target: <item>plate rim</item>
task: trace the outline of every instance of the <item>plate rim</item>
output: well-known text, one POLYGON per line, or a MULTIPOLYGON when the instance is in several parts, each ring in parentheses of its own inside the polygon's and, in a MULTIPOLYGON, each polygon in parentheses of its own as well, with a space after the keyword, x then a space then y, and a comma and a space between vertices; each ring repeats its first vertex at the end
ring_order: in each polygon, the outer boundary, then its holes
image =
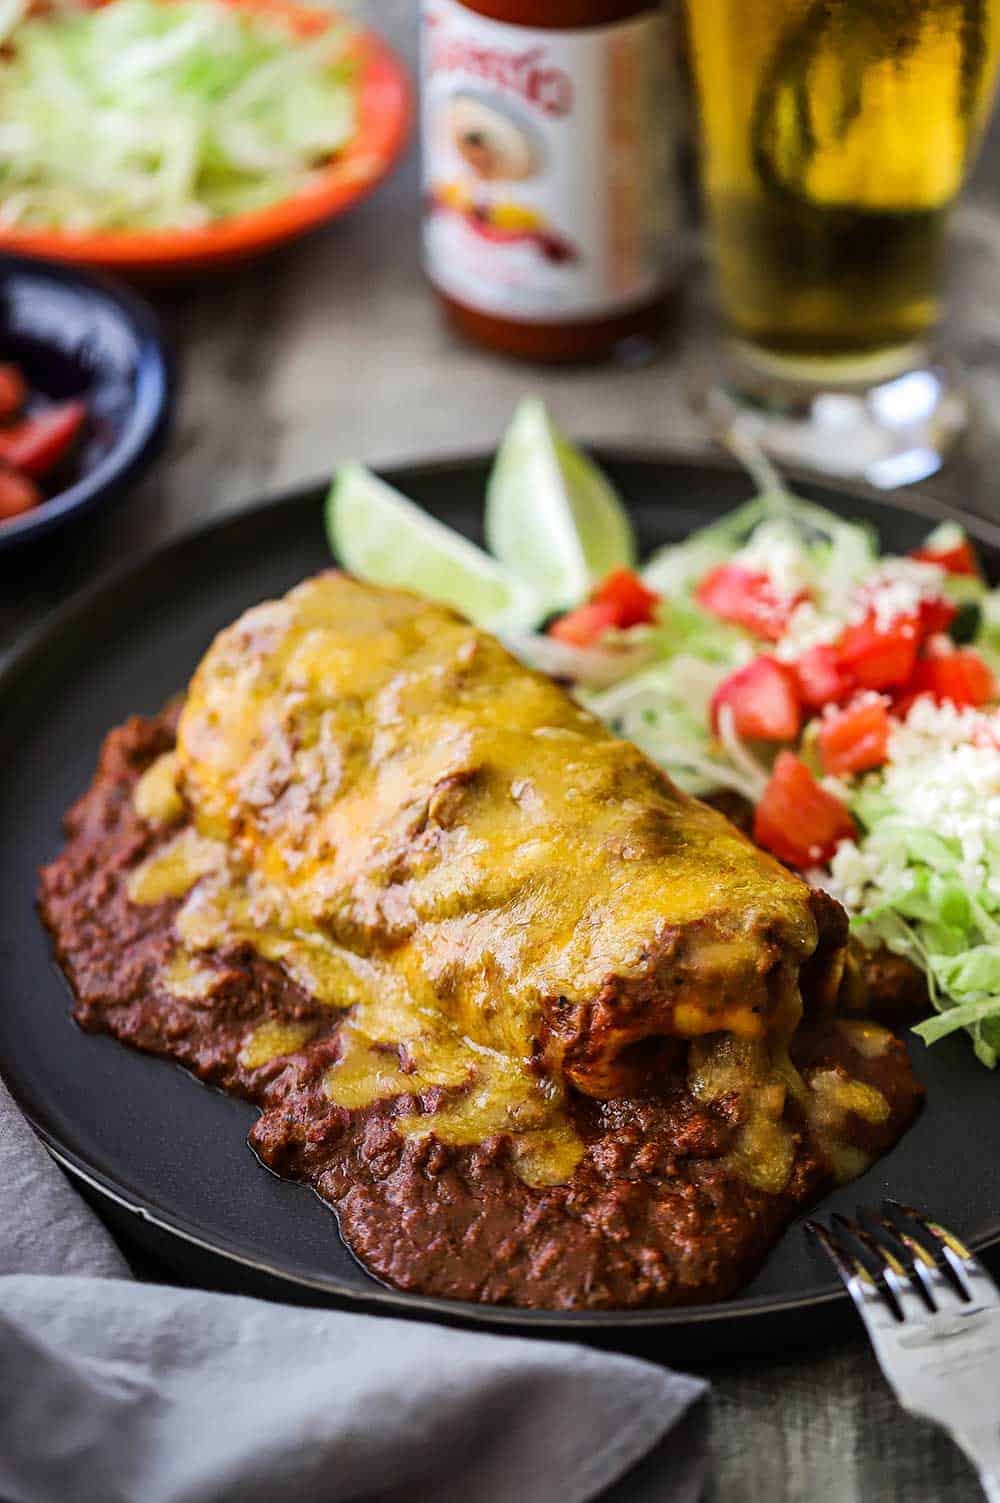
MULTIPOLYGON (((91 1189, 153 1227, 207 1253, 289 1285, 357 1305, 376 1305, 397 1316, 435 1316, 456 1322, 565 1333, 713 1325, 728 1320, 756 1320, 847 1303, 847 1293, 839 1283, 819 1284, 802 1294, 737 1295, 721 1302, 626 1310, 545 1310, 453 1300, 394 1289, 364 1269, 372 1288, 362 1291, 335 1278, 312 1278, 248 1254, 224 1238, 208 1237, 134 1190, 129 1190, 69 1146, 40 1119, 0 1070, 12 1098, 56 1162, 91 1189)), ((292 504, 303 505, 324 495, 330 482, 326 478, 294 484, 245 507, 208 518, 105 570, 47 615, 0 660, 0 708, 36 659, 81 616, 144 570, 229 529, 239 530, 292 504)), ((932 522, 957 521, 971 537, 1000 553, 1000 525, 921 492, 887 492, 863 485, 839 485, 836 480, 805 470, 784 470, 789 484, 817 487, 846 500, 858 498, 932 522)), ((585 447, 598 462, 680 467, 735 476, 746 472, 727 457, 650 445, 593 443, 585 447)), ((480 451, 438 458, 406 460, 374 468, 389 483, 418 474, 431 478, 490 465, 492 454, 480 451)), ((1000 1226, 967 1239, 977 1253, 1000 1248, 1000 1226)))

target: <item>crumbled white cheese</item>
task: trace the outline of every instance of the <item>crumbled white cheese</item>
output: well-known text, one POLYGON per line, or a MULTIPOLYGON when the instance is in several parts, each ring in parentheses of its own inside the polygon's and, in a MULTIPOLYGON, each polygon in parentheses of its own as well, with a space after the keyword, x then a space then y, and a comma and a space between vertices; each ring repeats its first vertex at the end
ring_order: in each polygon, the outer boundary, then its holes
POLYGON ((828 611, 821 611, 812 601, 803 601, 792 611, 784 634, 773 650, 780 660, 790 662, 795 661, 807 651, 815 646, 831 644, 840 636, 846 623, 848 610, 846 606, 842 615, 828 611))
POLYGON ((812 884, 822 888, 838 899, 850 913, 858 913, 872 902, 873 890, 890 894, 910 885, 911 878, 902 848, 888 853, 882 850, 871 850, 848 839, 840 844, 827 869, 819 869, 809 875, 812 884))
MULTIPOLYGON (((890 708, 891 704, 890 697, 875 690, 863 690, 854 694, 850 700, 850 709, 853 710, 874 705, 883 705, 890 708)), ((844 713, 844 705, 831 703, 824 706, 821 715, 821 719, 829 721, 837 718, 844 713)))
POLYGON ((850 624, 859 624, 873 611, 877 630, 887 632, 898 618, 917 615, 923 601, 940 597, 945 573, 939 565, 907 558, 888 557, 883 560, 876 574, 858 590, 850 614, 850 624))
POLYGON ((811 592, 815 583, 815 569, 804 544, 788 525, 780 521, 762 522, 755 530, 750 540, 734 557, 733 562, 751 571, 766 574, 777 594, 787 599, 804 592, 811 592))
POLYGON ((774 649, 777 657, 784 661, 794 661, 810 648, 835 642, 847 626, 862 624, 872 613, 878 630, 887 632, 899 618, 917 616, 923 601, 941 597, 944 572, 941 566, 907 558, 885 557, 867 580, 841 592, 834 581, 828 583, 821 601, 810 600, 800 603, 791 614, 785 633, 774 649))
MULTIPOLYGON (((888 758, 878 785, 901 822, 957 843, 960 852, 955 871, 971 891, 981 890, 991 882, 989 842, 1000 834, 1000 710, 985 711, 962 709, 924 697, 915 701, 904 721, 895 721, 889 737, 888 758)), ((862 840, 861 845, 844 841, 833 858, 825 885, 852 911, 865 907, 873 887, 887 894, 906 884, 908 860, 901 842, 862 840)))

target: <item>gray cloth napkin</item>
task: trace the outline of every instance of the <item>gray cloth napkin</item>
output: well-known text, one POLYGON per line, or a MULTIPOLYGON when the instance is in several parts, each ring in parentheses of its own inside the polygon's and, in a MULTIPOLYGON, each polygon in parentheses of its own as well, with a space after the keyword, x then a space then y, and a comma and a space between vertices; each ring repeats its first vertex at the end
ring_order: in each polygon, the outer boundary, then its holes
POLYGON ((282 1306, 268 1302, 136 1282, 109 1236, 50 1159, 0 1085, 0 1499, 8 1503, 269 1503, 291 1496, 298 1503, 383 1500, 387 1503, 577 1503, 606 1490, 676 1426, 654 1488, 658 1503, 696 1503, 703 1478, 699 1427, 683 1422, 706 1384, 640 1360, 563 1344, 466 1333, 421 1323, 282 1306))

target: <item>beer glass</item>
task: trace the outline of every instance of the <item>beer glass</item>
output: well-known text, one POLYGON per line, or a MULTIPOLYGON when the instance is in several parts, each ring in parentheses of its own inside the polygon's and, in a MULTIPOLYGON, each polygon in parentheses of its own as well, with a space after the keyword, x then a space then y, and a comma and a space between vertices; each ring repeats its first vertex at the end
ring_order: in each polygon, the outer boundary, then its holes
POLYGON ((963 183, 992 101, 1000 49, 1000 0, 687 0, 687 21, 698 96, 711 247, 727 336, 711 408, 726 426, 736 421, 762 446, 781 458, 890 487, 933 473, 965 422, 966 406, 955 370, 935 352, 944 243, 949 210, 963 183))

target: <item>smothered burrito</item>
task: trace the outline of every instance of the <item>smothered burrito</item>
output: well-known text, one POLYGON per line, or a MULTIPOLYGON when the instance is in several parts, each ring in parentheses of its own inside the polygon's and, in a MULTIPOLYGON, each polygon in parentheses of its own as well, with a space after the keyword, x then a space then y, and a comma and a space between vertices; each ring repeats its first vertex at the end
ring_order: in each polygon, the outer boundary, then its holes
POLYGON ((652 762, 491 638, 442 606, 329 571, 246 613, 211 645, 181 702, 150 721, 136 717, 107 737, 93 785, 66 818, 67 846, 42 876, 41 909, 75 993, 78 1022, 171 1058, 262 1109, 250 1141, 268 1166, 311 1183, 337 1211, 344 1239, 372 1273, 403 1289, 464 1299, 558 1308, 613 1308, 722 1298, 746 1280, 789 1218, 831 1184, 859 1173, 905 1129, 920 1098, 900 1043, 871 1021, 837 1014, 848 931, 841 908, 756 847, 720 814, 680 792, 652 762))

